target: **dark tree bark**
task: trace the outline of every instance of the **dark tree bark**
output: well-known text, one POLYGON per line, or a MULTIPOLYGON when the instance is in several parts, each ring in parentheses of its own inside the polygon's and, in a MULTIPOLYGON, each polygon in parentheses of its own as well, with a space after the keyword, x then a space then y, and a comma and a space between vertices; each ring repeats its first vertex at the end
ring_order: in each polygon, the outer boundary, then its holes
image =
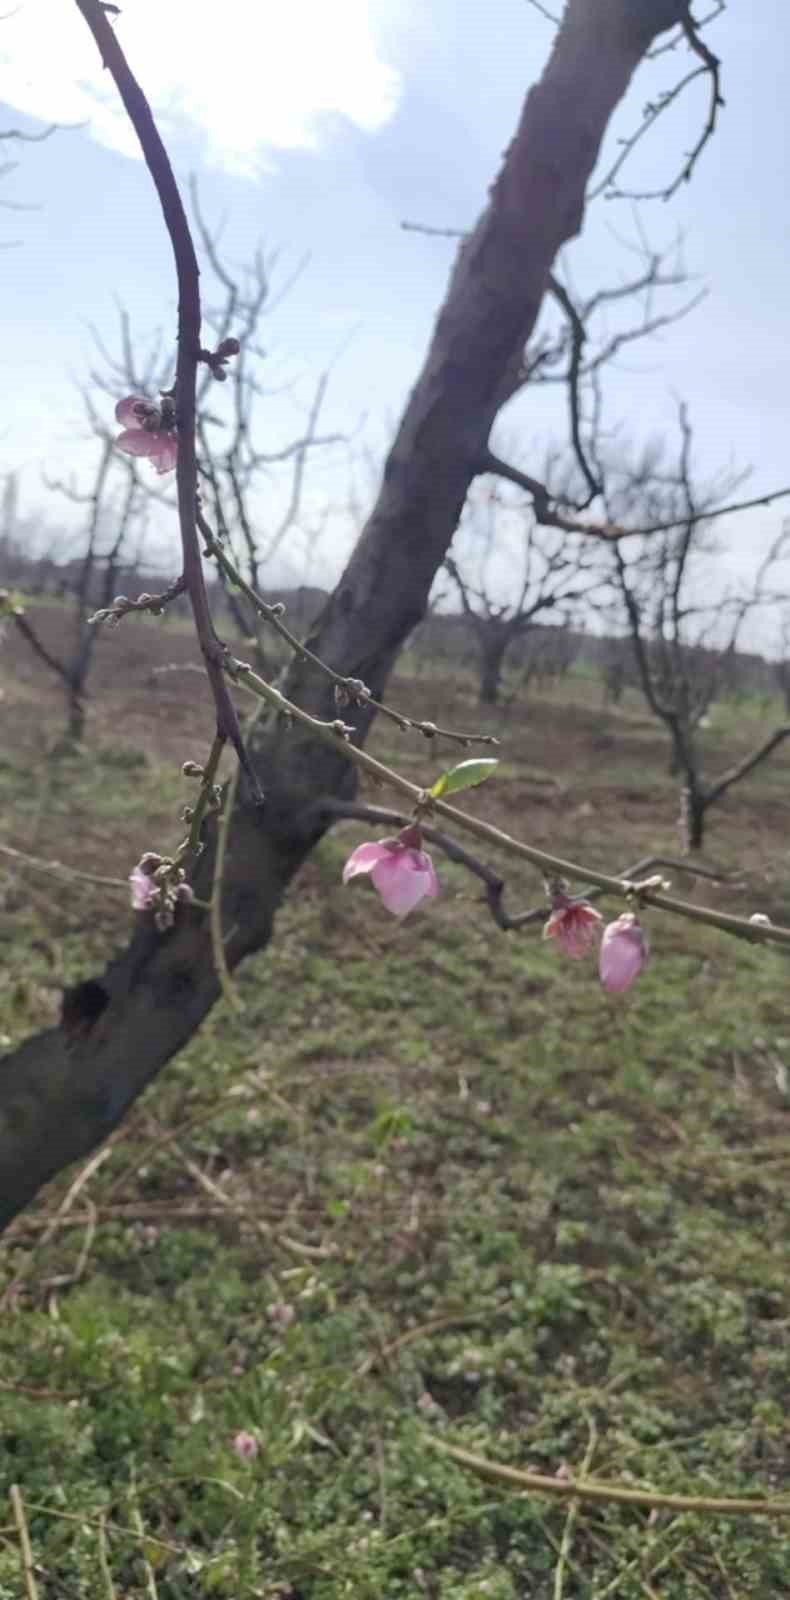
MULTIPOLYGON (((517 131, 477 227, 459 252, 421 374, 413 390, 384 470, 379 499, 310 642, 313 650, 339 672, 362 678, 379 697, 404 640, 425 612, 431 584, 449 548, 470 484, 482 466, 491 429, 532 333, 555 254, 581 227, 586 187, 609 119, 652 40, 688 13, 684 0, 569 0, 544 75, 528 94, 517 131)), ((63 1023, 24 1042, 0 1066, 0 1227, 8 1223, 48 1179, 101 1142, 171 1057, 188 1041, 219 994, 206 915, 186 908, 166 935, 140 921, 128 947, 101 975, 65 995, 63 1023)), ((224 900, 225 925, 236 929, 227 946, 230 966, 266 943, 287 884, 326 826, 315 803, 322 795, 349 796, 354 776, 342 755, 299 731, 259 725, 251 753, 268 799, 262 810, 238 801, 230 830, 224 900)), ((311 664, 296 660, 288 675, 287 694, 318 716, 335 716, 330 684, 311 664)), ((371 716, 361 709, 343 715, 364 739, 371 716)), ((205 894, 211 874, 211 848, 205 854, 196 887, 205 894)))
POLYGON ((479 698, 481 705, 496 706, 499 702, 501 682, 505 659, 513 634, 507 627, 497 623, 494 619, 487 619, 479 628, 480 675, 479 698))

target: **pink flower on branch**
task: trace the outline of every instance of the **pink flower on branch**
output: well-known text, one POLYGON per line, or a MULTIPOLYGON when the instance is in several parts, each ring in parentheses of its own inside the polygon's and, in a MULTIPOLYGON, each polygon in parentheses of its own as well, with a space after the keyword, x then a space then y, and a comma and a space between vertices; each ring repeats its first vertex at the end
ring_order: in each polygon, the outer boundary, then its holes
POLYGON ((599 975, 603 988, 610 993, 621 993, 628 989, 640 974, 648 960, 649 948, 644 932, 635 914, 626 912, 604 929, 599 956, 599 975))
POLYGON ((587 955, 599 935, 602 916, 585 901, 574 901, 562 894, 554 898, 552 911, 543 931, 544 938, 555 938, 559 946, 565 954, 574 959, 580 959, 587 955))
POLYGON ((350 856, 343 870, 343 882, 347 883, 356 876, 363 874, 369 875, 387 910, 397 917, 405 917, 424 897, 436 897, 439 892, 439 884, 431 858, 421 847, 422 840, 419 827, 411 826, 404 829, 398 837, 362 844, 350 856))
POLYGON ((116 403, 115 414, 117 421, 124 425, 124 430, 115 440, 116 447, 126 454, 149 458, 159 474, 175 469, 177 458, 177 437, 173 427, 172 408, 167 411, 138 396, 130 396, 116 403))
POLYGON ((241 1460, 248 1461, 256 1458, 259 1451, 258 1441, 252 1433, 242 1430, 235 1435, 233 1442, 233 1447, 237 1455, 241 1460))

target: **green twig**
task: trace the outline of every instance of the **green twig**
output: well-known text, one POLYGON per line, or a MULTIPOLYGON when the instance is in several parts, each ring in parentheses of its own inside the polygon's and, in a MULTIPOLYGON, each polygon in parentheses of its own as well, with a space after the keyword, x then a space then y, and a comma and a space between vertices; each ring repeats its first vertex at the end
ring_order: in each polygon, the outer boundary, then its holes
POLYGON ((503 1483, 517 1490, 585 1501, 703 1514, 762 1516, 790 1516, 790 1500, 707 1496, 689 1496, 656 1493, 592 1479, 563 1479, 510 1467, 449 1444, 427 1433, 427 1443, 482 1479, 503 1483))
POLYGON ((588 882, 604 893, 642 903, 757 943, 774 942, 790 949, 790 929, 769 923, 762 924, 677 899, 658 889, 606 874, 535 848, 511 837, 491 824, 464 812, 440 799, 430 799, 426 792, 351 742, 350 731, 341 721, 326 722, 314 717, 286 698, 245 664, 231 659, 226 663, 232 677, 262 699, 285 718, 307 728, 312 734, 335 747, 351 762, 378 782, 389 786, 407 797, 422 815, 434 813, 447 819, 455 826, 514 856, 527 861, 548 876, 588 882))

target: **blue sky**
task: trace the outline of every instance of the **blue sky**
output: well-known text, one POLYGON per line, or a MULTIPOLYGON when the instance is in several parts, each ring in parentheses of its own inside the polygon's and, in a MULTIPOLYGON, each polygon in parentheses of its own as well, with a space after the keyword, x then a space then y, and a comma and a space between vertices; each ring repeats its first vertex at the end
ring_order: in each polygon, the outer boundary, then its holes
MULTIPOLYGON (((552 28, 526 0, 491 0, 486 8, 445 0, 352 0, 226 1, 200 9, 184 0, 128 0, 116 25, 132 63, 157 110, 180 178, 197 172, 205 214, 225 220, 225 248, 240 262, 260 243, 279 250, 283 274, 308 251, 310 262, 265 329, 274 375, 292 381, 287 394, 272 399, 265 424, 274 445, 294 434, 318 373, 337 353, 325 424, 355 430, 374 456, 380 452, 417 371, 452 259, 453 245, 402 232, 403 218, 462 228, 475 220, 527 90, 551 45, 552 28)), ((174 323, 173 272, 153 190, 73 0, 21 0, 0 30, 0 126, 37 130, 48 121, 89 123, 84 129, 65 128, 44 144, 13 148, 20 167, 3 180, 3 199, 34 204, 35 210, 0 213, 5 279, 2 330, 7 405, 0 444, 0 469, 21 468, 24 506, 47 505, 40 474, 86 468, 90 452, 77 389, 95 363, 90 324, 112 341, 119 300, 143 336, 174 323)), ((726 108, 694 178, 671 202, 640 207, 641 223, 656 248, 682 233, 685 264, 710 293, 690 318, 624 355, 607 379, 607 413, 637 439, 671 427, 678 395, 690 405, 702 470, 712 471, 731 460, 754 469, 748 493, 790 484, 787 310, 790 228, 787 209, 790 145, 785 74, 790 22, 785 0, 763 0, 759 8, 731 6, 706 35, 723 60, 726 108)), ((580 291, 620 279, 635 266, 621 242, 636 237, 631 206, 600 201, 590 210, 583 240, 569 248, 567 264, 580 291)), ((697 84, 656 129, 629 171, 640 188, 671 175, 700 127, 705 91, 697 84)), ((560 397, 536 390, 506 422, 526 468, 562 426, 560 397)), ((644 102, 688 68, 683 47, 641 69, 607 146, 638 123, 644 102)), ((731 566, 741 571, 781 525, 781 508, 741 518, 729 538, 731 566)), ((340 511, 322 548, 320 579, 332 577, 351 533, 340 511)), ((344 498, 345 453, 314 493, 344 498)))

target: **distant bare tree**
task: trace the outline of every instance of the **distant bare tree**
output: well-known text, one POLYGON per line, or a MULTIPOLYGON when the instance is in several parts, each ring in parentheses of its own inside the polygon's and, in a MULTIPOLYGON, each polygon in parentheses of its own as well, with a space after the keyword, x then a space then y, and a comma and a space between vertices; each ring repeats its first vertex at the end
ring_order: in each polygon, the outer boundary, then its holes
POLYGON ((112 604, 122 568, 130 562, 130 539, 135 538, 133 565, 137 566, 144 530, 143 509, 134 473, 118 458, 114 458, 111 444, 105 440, 100 446, 92 489, 82 494, 73 483, 51 482, 50 487, 61 492, 73 503, 86 508, 83 534, 77 537, 79 555, 67 565, 52 563, 61 575, 60 592, 65 599, 70 616, 69 640, 64 655, 55 654, 41 637, 41 632, 22 606, 11 597, 4 608, 34 654, 59 680, 66 698, 67 716, 66 738, 71 744, 81 743, 85 730, 87 686, 98 634, 90 619, 95 609, 112 604), (120 496, 116 488, 116 479, 121 483, 120 496))
POLYGON ((644 540, 614 543, 610 554, 616 606, 608 611, 627 627, 639 684, 650 709, 666 728, 671 742, 671 770, 683 777, 681 824, 687 850, 702 847, 707 812, 729 789, 769 756, 790 733, 790 727, 779 728, 748 757, 714 781, 706 781, 697 730, 726 681, 746 620, 759 608, 778 601, 767 582, 790 551, 790 528, 785 527, 748 583, 710 591, 711 565, 718 546, 711 528, 743 475, 726 472, 704 487, 695 481, 692 458, 692 430, 684 405, 679 408, 680 443, 676 462, 667 464, 661 447, 650 446, 636 463, 601 465, 608 512, 627 528, 630 518, 638 525, 673 522, 673 526, 644 540))
MULTIPOLYGON (((526 497, 506 486, 478 486, 470 495, 451 554, 445 560, 444 566, 456 589, 477 649, 480 703, 495 706, 499 701, 504 667, 516 641, 523 641, 538 618, 550 613, 568 622, 600 575, 599 555, 592 541, 567 536, 540 526, 526 497)), ((533 675, 538 668, 537 654, 532 664, 533 675)))

